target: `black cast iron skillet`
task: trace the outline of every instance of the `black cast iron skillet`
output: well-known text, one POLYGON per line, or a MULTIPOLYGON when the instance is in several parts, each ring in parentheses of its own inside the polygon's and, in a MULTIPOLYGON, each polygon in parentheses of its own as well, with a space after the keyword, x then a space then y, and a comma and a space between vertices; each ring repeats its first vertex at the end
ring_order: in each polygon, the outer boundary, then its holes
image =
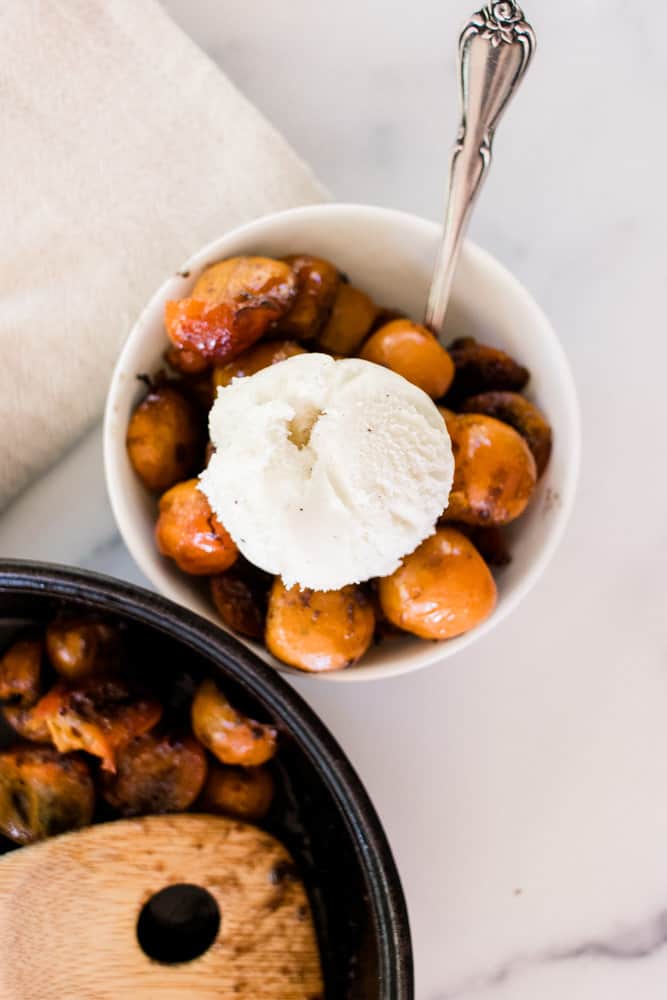
POLYGON ((335 740, 304 701, 280 677, 240 643, 207 621, 148 591, 103 576, 45 564, 0 560, 0 650, 21 626, 48 620, 62 608, 98 610, 125 627, 137 669, 166 670, 194 678, 206 674, 220 679, 231 700, 256 717, 277 723, 281 731, 279 793, 267 825, 286 845, 295 858, 311 896, 323 958, 327 1000, 410 1000, 414 997, 411 946, 407 912, 397 869, 379 819, 358 777, 335 740))

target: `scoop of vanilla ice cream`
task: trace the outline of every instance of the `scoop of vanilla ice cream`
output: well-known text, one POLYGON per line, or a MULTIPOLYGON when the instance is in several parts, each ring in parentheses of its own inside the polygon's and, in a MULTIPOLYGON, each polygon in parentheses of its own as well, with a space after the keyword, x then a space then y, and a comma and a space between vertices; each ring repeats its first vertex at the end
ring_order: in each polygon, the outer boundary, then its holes
POLYGON ((324 354, 302 354, 220 388, 210 414, 210 437, 216 449, 199 482, 215 513, 248 561, 282 578, 286 586, 328 590, 393 573, 402 559, 435 530, 435 523, 446 506, 453 479, 454 464, 447 427, 435 404, 424 392, 390 370, 360 359, 335 360, 324 354))

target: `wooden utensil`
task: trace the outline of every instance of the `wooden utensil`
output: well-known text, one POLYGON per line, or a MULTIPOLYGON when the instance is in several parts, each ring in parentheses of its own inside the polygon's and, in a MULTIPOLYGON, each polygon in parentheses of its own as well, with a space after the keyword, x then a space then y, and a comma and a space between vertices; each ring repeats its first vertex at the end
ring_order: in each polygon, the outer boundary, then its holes
POLYGON ((199 1000, 322 1000, 323 987, 319 953, 307 895, 286 849, 270 835, 246 824, 214 816, 180 815, 148 817, 102 824, 12 852, 0 858, 0 1000, 182 1000, 190 996, 199 1000), (210 947, 191 961, 182 960, 184 955, 203 950, 213 937, 210 947), (162 889, 186 884, 191 889, 173 889, 154 899, 162 889))

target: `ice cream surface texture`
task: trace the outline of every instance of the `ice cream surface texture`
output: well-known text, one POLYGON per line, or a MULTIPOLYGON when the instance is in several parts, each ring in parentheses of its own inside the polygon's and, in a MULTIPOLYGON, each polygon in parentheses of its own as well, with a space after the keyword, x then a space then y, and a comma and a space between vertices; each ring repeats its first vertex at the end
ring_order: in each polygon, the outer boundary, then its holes
POLYGON ((282 578, 286 586, 330 590, 392 573, 406 556, 434 531, 436 522, 446 506, 453 479, 454 463, 449 436, 442 416, 426 393, 388 369, 359 359, 335 360, 324 354, 302 354, 220 388, 209 418, 210 437, 216 449, 199 482, 215 513, 248 561, 282 578))

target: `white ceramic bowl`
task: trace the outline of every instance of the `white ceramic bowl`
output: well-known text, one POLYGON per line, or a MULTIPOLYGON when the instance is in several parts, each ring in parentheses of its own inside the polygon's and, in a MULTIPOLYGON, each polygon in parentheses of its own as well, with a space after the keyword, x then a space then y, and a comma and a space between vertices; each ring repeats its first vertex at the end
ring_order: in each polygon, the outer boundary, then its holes
MULTIPOLYGON (((115 368, 107 401, 104 436, 105 469, 111 502, 122 536, 139 566, 160 592, 219 624, 204 582, 185 575, 157 552, 153 538, 157 504, 135 477, 127 457, 124 439, 130 414, 145 391, 135 376, 159 369, 167 342, 162 318, 165 301, 186 296, 203 268, 223 258, 243 254, 284 255, 303 251, 331 259, 380 304, 399 309, 419 320, 422 315, 440 230, 436 224, 410 215, 377 207, 329 204, 292 210, 268 216, 228 233, 196 254, 156 292, 129 335, 115 368)), ((447 658, 484 635, 516 607, 541 574, 555 550, 571 510, 578 472, 580 441, 578 406, 572 377, 560 343, 544 314, 521 284, 487 253, 467 242, 458 267, 443 340, 467 334, 506 350, 532 372, 527 394, 546 412, 555 433, 551 461, 526 514, 509 529, 513 562, 497 574, 499 596, 496 610, 481 626, 460 637, 436 644, 409 637, 373 647, 356 668, 316 676, 339 682, 373 679, 406 673, 447 658)), ((247 642, 263 658, 285 672, 292 672, 255 644, 247 642)))

